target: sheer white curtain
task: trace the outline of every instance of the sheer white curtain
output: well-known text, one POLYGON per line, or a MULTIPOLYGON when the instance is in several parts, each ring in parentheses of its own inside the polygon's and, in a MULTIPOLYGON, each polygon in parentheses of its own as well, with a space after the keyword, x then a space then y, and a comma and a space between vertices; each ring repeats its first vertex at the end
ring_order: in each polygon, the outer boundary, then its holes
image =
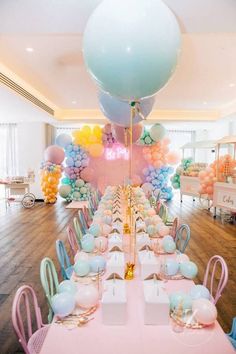
POLYGON ((2 178, 10 176, 14 176, 18 174, 18 169, 17 146, 17 124, 0 124, 0 177, 2 178))

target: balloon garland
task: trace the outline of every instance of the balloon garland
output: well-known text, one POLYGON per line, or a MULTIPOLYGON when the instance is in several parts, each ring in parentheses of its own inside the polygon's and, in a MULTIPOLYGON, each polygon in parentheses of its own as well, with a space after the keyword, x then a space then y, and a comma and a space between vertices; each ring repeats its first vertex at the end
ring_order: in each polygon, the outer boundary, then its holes
POLYGON ((44 160, 41 164, 40 172, 41 182, 41 189, 43 193, 44 197, 45 203, 50 204, 55 203, 57 199, 58 187, 62 172, 63 168, 62 163, 64 159, 65 155, 63 149, 57 146, 53 145, 48 147, 45 151, 44 156, 44 160))
POLYGON ((180 189, 180 176, 184 173, 182 172, 187 171, 192 164, 193 163, 193 159, 191 158, 181 159, 181 164, 177 167, 174 175, 170 178, 172 185, 174 189, 180 189))

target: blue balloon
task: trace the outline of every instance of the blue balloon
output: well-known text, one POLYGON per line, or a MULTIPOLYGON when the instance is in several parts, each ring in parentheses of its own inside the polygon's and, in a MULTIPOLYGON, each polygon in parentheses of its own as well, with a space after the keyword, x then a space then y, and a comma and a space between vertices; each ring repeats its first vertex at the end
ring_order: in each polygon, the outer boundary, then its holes
MULTIPOLYGON (((126 127, 130 126, 130 120, 131 108, 129 102, 120 100, 104 92, 100 92, 99 97, 99 101, 100 107, 104 115, 112 122, 116 124, 121 126, 126 127)), ((145 119, 149 115, 151 111, 155 101, 154 97, 150 97, 142 100, 140 100, 139 107, 142 114, 145 119)), ((140 122, 143 118, 137 112, 133 120, 134 125, 140 122)))
POLYGON ((74 165, 74 160, 70 157, 68 157, 65 162, 67 163, 65 164, 69 167, 73 167, 74 165))
POLYGON ((95 245, 95 241, 91 239, 86 239, 81 241, 82 247, 82 248, 85 252, 90 253, 94 251, 95 245))
POLYGON ((176 260, 172 259, 167 259, 165 265, 165 270, 164 270, 166 274, 167 275, 172 276, 176 275, 179 269, 179 264, 176 260))
POLYGON ((58 135, 56 138, 56 145, 61 146, 59 147, 65 148, 72 143, 72 139, 70 135, 66 134, 63 133, 63 134, 58 135))
POLYGON ((183 276, 189 279, 193 279, 197 274, 198 272, 198 268, 196 264, 190 261, 188 261, 180 264, 180 271, 183 276))
POLYGON ((99 224, 92 223, 90 226, 89 230, 90 234, 91 234, 96 237, 101 236, 101 228, 99 224))
POLYGON ((171 240, 164 240, 163 243, 163 248, 165 252, 170 253, 174 253, 176 249, 176 245, 173 239, 171 240))
POLYGON ((71 280, 66 280, 62 281, 59 285, 58 289, 58 293, 62 293, 66 292, 72 294, 70 295, 75 295, 75 294, 77 291, 77 287, 76 283, 71 280))
POLYGON ((91 257, 89 264, 90 262, 90 268, 91 272, 97 272, 95 273, 105 270, 106 266, 106 260, 101 256, 96 256, 92 258, 91 257))
POLYGON ((83 51, 85 63, 92 77, 102 90, 109 93, 114 96, 129 100, 152 96, 164 86, 172 75, 177 63, 180 48, 181 36, 177 20, 169 8, 161 0, 128 0, 124 1, 110 0, 105 0, 99 4, 88 20, 84 33, 83 40, 83 51), (145 26, 141 25, 145 22, 145 26))
POLYGON ((192 299, 195 300, 201 298, 209 299, 210 301, 210 293, 208 289, 205 286, 201 285, 194 285, 190 290, 189 294, 192 299))
POLYGON ((88 275, 90 271, 90 267, 89 262, 85 260, 80 259, 75 263, 74 268, 74 270, 76 274, 77 275, 82 277, 88 275))
POLYGON ((60 317, 64 317, 70 315, 73 311, 75 307, 75 297, 70 294, 66 292, 62 292, 53 296, 51 299, 51 304, 54 314, 60 317))

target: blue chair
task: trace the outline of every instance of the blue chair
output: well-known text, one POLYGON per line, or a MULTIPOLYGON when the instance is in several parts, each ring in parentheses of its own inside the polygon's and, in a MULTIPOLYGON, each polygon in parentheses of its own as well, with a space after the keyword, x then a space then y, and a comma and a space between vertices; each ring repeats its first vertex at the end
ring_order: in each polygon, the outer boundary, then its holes
POLYGON ((228 338, 235 349, 236 349, 236 317, 233 318, 232 327, 230 333, 227 334, 228 338))
POLYGON ((63 279, 70 279, 73 271, 73 267, 70 262, 70 260, 65 247, 63 241, 59 240, 56 240, 56 251, 58 260, 61 268, 61 272, 63 279))
POLYGON ((177 250, 181 253, 184 253, 187 246, 189 242, 191 233, 190 230, 189 226, 187 224, 183 224, 177 229, 176 234, 176 236, 175 241, 177 250))

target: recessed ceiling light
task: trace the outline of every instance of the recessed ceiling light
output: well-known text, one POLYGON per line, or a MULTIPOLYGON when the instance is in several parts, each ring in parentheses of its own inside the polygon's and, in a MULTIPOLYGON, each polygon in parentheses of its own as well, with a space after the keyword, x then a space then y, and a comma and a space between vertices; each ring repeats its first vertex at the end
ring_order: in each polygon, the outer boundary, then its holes
POLYGON ((78 101, 74 100, 73 99, 72 104, 76 104, 77 102, 78 101))
POLYGON ((230 83, 229 86, 229 87, 233 88, 231 87, 235 87, 236 84, 234 83, 230 83))
POLYGON ((203 101, 203 105, 207 105, 207 101, 203 101))
POLYGON ((34 51, 35 50, 31 47, 26 47, 25 50, 30 53, 34 51))

